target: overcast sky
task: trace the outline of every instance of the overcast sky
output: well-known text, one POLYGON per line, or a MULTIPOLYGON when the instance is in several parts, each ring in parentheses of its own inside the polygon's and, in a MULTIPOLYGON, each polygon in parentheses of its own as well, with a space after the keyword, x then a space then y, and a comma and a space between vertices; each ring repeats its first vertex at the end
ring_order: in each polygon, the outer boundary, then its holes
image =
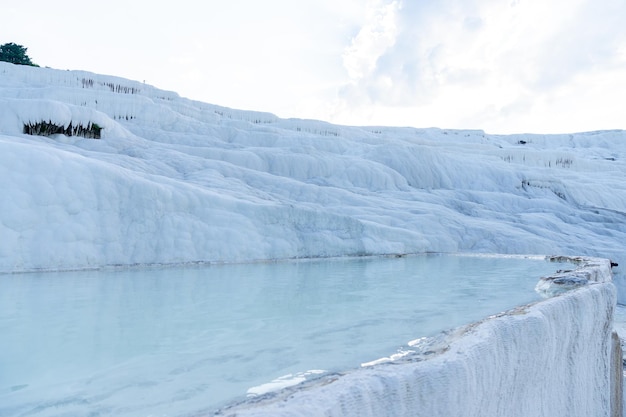
POLYGON ((13 41, 26 47, 32 60, 42 66, 63 69, 79 69, 144 81, 160 88, 178 92, 181 96, 229 107, 272 112, 281 117, 314 118, 342 124, 484 129, 489 133, 549 133, 626 128, 626 0, 202 0, 109 0, 103 3, 72 0, 7 0, 3 6, 0 44, 13 41))

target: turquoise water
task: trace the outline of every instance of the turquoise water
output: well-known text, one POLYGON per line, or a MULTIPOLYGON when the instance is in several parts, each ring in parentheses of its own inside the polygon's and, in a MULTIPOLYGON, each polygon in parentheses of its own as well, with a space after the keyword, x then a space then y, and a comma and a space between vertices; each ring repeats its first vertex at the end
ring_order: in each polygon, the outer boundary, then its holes
POLYGON ((0 275, 0 416, 184 416, 207 412, 251 394, 263 392, 278 377, 277 385, 325 372, 346 370, 405 349, 409 341, 477 320, 508 309, 541 299, 533 290, 540 276, 552 273, 561 266, 542 260, 511 258, 451 256, 420 256, 399 258, 367 258, 197 267, 0 275))

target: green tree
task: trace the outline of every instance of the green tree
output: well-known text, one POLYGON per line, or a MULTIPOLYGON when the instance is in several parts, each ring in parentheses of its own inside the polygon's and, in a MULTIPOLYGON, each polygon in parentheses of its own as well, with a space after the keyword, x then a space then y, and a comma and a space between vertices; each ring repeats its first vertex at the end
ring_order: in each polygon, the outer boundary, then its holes
POLYGON ((38 66, 33 63, 26 53, 27 49, 26 47, 13 43, 7 43, 0 46, 0 61, 10 62, 10 63, 23 65, 38 66))

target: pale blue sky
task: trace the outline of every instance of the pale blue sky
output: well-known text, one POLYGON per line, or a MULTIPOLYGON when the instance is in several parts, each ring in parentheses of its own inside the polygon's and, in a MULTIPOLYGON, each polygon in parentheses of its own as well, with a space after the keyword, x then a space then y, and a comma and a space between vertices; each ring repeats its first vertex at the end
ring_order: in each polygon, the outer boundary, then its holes
POLYGON ((404 0, 252 0, 206 1, 114 0, 98 3, 73 0, 20 0, 3 7, 2 43, 15 42, 24 45, 35 63, 61 69, 78 69, 126 77, 178 92, 181 96, 230 107, 273 112, 282 117, 316 118, 342 124, 403 126, 483 129, 491 133, 533 132, 546 133, 626 128, 626 108, 623 104, 626 87, 626 4, 623 0, 449 0, 434 1, 404 0))

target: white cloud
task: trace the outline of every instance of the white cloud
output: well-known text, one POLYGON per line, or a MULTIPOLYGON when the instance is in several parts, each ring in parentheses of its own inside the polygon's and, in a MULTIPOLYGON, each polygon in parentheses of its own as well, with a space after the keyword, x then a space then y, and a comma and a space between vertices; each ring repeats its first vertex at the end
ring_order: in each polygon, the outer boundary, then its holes
POLYGON ((354 80, 360 79, 369 75, 375 70, 378 59, 395 43, 397 32, 397 27, 396 18, 399 6, 398 0, 387 4, 374 0, 368 6, 368 13, 366 22, 357 35, 352 40, 351 44, 346 50, 343 55, 343 62, 350 78, 354 80))
POLYGON ((605 84, 623 86, 626 73, 616 70, 626 65, 626 3, 622 0, 452 0, 430 1, 398 0, 301 0, 268 0, 262 3, 245 0, 233 0, 229 2, 180 0, 174 5, 142 1, 111 0, 104 8, 75 0, 22 0, 5 8, 3 30, 7 41, 26 45, 35 63, 59 68, 81 69, 135 79, 179 92, 183 96, 231 107, 271 111, 283 117, 318 118, 338 123, 403 125, 493 129, 549 131, 569 131, 569 124, 544 117, 545 113, 577 112, 579 125, 586 129, 625 128, 623 117, 609 118, 611 104, 619 95, 618 88, 599 87, 605 84), (23 23, 24 15, 29 15, 27 27, 23 23))
MULTIPOLYGON (((496 128, 507 131, 522 129, 529 124, 542 131, 566 130, 568 125, 551 123, 539 111, 579 108, 591 113, 590 106, 576 99, 584 95, 598 107, 606 106, 608 96, 590 96, 589 92, 577 95, 575 90, 589 87, 591 80, 597 77, 612 77, 617 85, 626 77, 612 69, 624 64, 625 27, 619 19, 626 14, 626 3, 612 0, 598 3, 587 0, 563 1, 520 0, 515 2, 450 0, 433 4, 405 1, 395 8, 393 29, 381 33, 391 33, 386 42, 365 42, 363 58, 347 66, 351 81, 340 90, 340 101, 333 116, 333 121, 355 123, 364 118, 375 124, 436 125, 449 127, 496 128), (563 102, 562 97, 569 97, 573 102, 563 102), (539 119, 543 123, 530 123, 539 119)), ((371 27, 389 28, 384 14, 378 14, 378 24, 369 21, 358 35, 372 33, 371 27)), ((362 43, 358 36, 351 48, 362 43)), ((592 128, 603 128, 598 124, 587 123, 592 128)), ((618 127, 615 121, 608 128, 618 127)))

